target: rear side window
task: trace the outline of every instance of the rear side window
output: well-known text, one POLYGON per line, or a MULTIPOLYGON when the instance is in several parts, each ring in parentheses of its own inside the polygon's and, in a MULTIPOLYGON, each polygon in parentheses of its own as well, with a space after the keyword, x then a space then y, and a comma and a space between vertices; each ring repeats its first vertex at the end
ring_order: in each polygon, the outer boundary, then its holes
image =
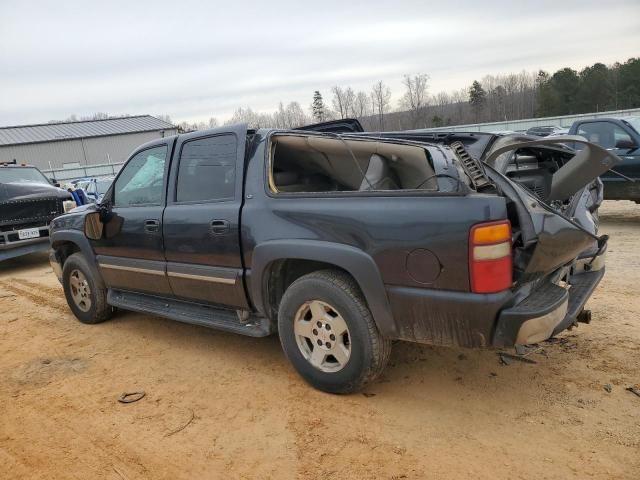
POLYGON ((237 145, 236 136, 232 134, 227 134, 212 137, 195 139, 184 143, 181 151, 178 174, 176 196, 176 202, 193 202, 232 199, 235 193, 235 177, 237 145))

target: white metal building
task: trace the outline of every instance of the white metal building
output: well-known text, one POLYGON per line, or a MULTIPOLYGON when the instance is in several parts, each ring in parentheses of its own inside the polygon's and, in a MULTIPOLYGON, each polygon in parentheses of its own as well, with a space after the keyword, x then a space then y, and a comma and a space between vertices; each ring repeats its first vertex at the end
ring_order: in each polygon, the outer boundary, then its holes
POLYGON ((126 160, 129 154, 138 146, 148 141, 161 137, 177 134, 177 127, 171 124, 149 115, 143 115, 99 120, 84 121, 4 127, 0 127, 0 162, 16 159, 18 163, 24 163, 36 166, 43 170, 83 167, 93 165, 118 164, 126 160))

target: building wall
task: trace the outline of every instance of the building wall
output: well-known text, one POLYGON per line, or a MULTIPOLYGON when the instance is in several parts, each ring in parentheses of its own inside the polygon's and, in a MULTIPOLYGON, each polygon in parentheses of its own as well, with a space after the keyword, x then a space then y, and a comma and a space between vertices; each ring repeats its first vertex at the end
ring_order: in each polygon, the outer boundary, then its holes
MULTIPOLYGON (((39 143, 4 146, 0 146, 0 161, 10 161, 15 158, 19 163, 24 163, 36 166, 41 169, 52 169, 63 168, 64 164, 92 165, 123 162, 135 148, 144 143, 162 137, 162 132, 157 131, 89 138, 39 143)), ((170 136, 176 134, 176 130, 164 130, 164 136, 170 136)))
POLYGON ((535 118, 501 122, 461 125, 433 128, 427 130, 432 131, 483 132, 492 132, 510 130, 526 130, 533 127, 540 126, 557 126, 565 128, 569 128, 577 119, 589 119, 601 117, 611 117, 640 116, 640 109, 627 109, 614 111, 589 113, 563 116, 535 118))

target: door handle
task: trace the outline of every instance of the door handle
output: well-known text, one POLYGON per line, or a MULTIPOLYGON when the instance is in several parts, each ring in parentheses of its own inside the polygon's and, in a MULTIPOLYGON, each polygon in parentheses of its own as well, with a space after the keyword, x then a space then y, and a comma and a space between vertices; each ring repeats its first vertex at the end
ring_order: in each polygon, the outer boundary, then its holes
POLYGON ((230 223, 226 220, 213 220, 210 224, 210 229, 211 233, 216 235, 229 233, 230 227, 230 223))
POLYGON ((145 232, 150 233, 155 233, 159 231, 160 225, 160 220, 150 219, 146 220, 144 224, 144 228, 145 232))

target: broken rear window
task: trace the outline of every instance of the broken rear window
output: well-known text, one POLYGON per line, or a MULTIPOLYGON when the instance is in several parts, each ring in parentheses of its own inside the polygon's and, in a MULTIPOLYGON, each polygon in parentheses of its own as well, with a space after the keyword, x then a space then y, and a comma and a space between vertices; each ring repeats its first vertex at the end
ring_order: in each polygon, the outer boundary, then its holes
POLYGON ((416 190, 437 191, 438 185, 430 156, 427 150, 419 146, 387 142, 375 140, 286 134, 273 136, 271 142, 271 151, 269 185, 271 192, 301 193, 416 190))

